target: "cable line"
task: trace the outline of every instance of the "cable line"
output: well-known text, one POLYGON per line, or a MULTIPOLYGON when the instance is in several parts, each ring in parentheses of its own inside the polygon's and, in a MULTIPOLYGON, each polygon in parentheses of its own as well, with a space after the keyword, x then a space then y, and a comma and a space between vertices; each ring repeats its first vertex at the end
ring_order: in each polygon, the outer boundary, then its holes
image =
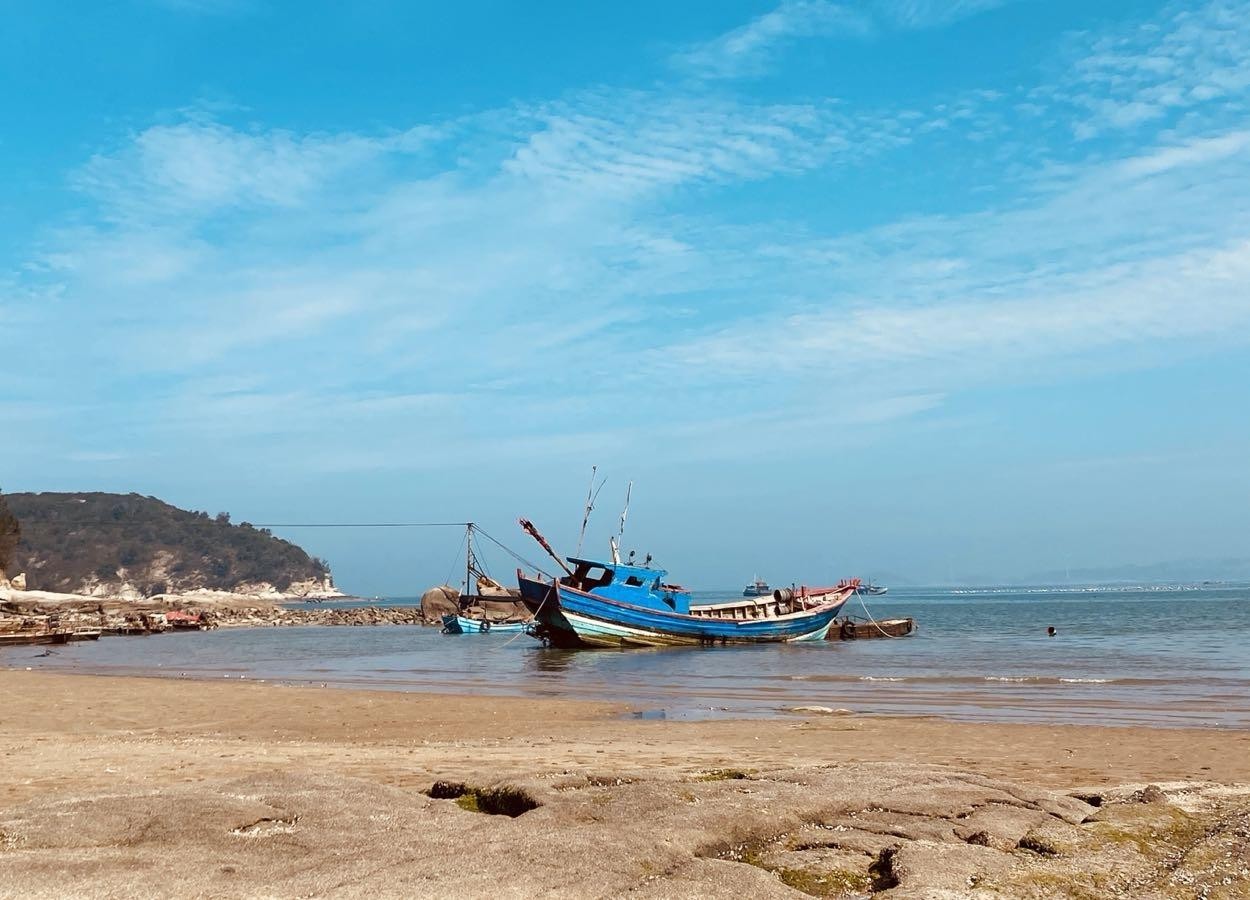
POLYGON ((250 523, 253 527, 282 528, 407 528, 430 527, 457 527, 464 528, 472 523, 464 522, 426 522, 422 523, 250 523))

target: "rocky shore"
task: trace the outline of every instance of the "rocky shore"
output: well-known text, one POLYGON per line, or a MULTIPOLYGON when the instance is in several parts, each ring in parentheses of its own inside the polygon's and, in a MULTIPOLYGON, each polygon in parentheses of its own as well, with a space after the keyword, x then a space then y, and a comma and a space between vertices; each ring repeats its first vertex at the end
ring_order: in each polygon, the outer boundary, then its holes
POLYGON ((9 591, 7 597, 0 595, 0 634, 51 632, 88 633, 97 632, 103 635, 131 635, 176 630, 206 630, 216 628, 243 627, 425 625, 420 607, 361 606, 345 608, 291 608, 275 601, 229 595, 207 598, 190 595, 155 598, 140 601, 75 599, 50 602, 38 596, 13 596, 16 592, 9 591))

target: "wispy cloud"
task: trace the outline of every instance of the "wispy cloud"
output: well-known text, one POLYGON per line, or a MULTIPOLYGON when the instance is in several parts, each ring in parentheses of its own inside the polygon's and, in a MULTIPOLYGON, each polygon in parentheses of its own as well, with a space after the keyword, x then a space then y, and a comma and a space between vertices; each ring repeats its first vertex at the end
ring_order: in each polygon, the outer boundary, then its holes
POLYGON ((832 158, 853 158, 876 153, 906 139, 901 124, 888 117, 850 115, 835 104, 763 104, 703 97, 661 96, 638 93, 605 97, 596 93, 533 111, 534 130, 503 164, 504 172, 563 190, 576 187, 599 199, 624 198, 690 183, 739 183, 804 172, 828 163, 832 158))
POLYGON ((436 137, 437 130, 423 126, 380 138, 350 134, 296 134, 286 131, 242 132, 197 115, 192 120, 173 125, 156 125, 137 134, 120 153, 96 155, 75 178, 78 186, 96 197, 111 216, 151 218, 160 215, 206 215, 229 208, 252 206, 297 206, 328 181, 350 170, 358 171, 385 154, 414 152, 436 137))
POLYGON ((719 79, 761 75, 769 71, 792 42, 806 38, 866 38, 892 28, 913 29, 937 27, 1007 4, 1016 0, 878 0, 868 3, 839 3, 828 0, 784 0, 781 4, 746 24, 684 49, 673 55, 672 63, 679 69, 705 79, 719 79))
POLYGON ((886 372, 892 383, 904 382, 915 388, 951 388, 1024 369, 1033 378, 1037 361, 1046 360, 1053 366, 1095 351, 1108 351, 1159 341, 1167 347, 1197 339, 1216 345, 1227 338, 1238 344, 1250 340, 1250 304, 1246 303, 1245 285, 1250 283, 1250 239, 1226 247, 1107 270, 1086 272, 1064 291, 1053 279, 1040 279, 1036 285, 1018 288, 1017 297, 910 307, 862 306, 796 314, 766 322, 747 322, 665 353, 666 360, 695 369, 704 377, 715 381, 736 370, 756 347, 786 348, 784 355, 770 355, 769 378, 788 380, 801 372, 871 378, 886 372))
POLYGON ((905 28, 928 28, 947 24, 954 21, 1007 5, 1018 0, 876 0, 875 9, 885 18, 905 28))
POLYGON ((779 6, 742 26, 686 49, 675 55, 673 62, 685 70, 705 78, 727 78, 759 74, 767 69, 777 53, 789 42, 797 38, 837 35, 864 36, 871 33, 873 25, 870 15, 845 5, 824 0, 785 0, 779 6))
POLYGON ((1120 167, 1120 172, 1127 177, 1136 178, 1158 175, 1178 169, 1213 163, 1250 151, 1250 130, 1241 130, 1217 136, 1197 138, 1172 146, 1159 147, 1148 154, 1126 160, 1120 167))
POLYGON ((1172 123, 1177 117, 1201 108, 1219 107, 1224 115, 1241 115, 1248 111, 1246 91, 1250 88, 1250 20, 1244 0, 1209 0, 1203 3, 1171 3, 1161 18, 1144 21, 1134 28, 1119 30, 1096 37, 1090 44, 1079 38, 1073 43, 1064 75, 1055 83, 1039 87, 1035 94, 1046 103, 1070 104, 1081 112, 1071 122, 1077 138, 1087 140, 1106 134, 1172 123))

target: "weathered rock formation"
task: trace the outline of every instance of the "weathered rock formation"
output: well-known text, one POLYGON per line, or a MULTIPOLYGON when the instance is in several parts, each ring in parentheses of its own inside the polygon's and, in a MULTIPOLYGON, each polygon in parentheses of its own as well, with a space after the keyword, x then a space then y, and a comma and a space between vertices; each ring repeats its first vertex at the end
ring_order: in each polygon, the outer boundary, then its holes
MULTIPOLYGON (((641 772, 543 772, 518 782, 443 782, 421 790, 322 772, 262 775, 230 781, 162 786, 147 782, 97 795, 35 800, 0 813, 0 882, 16 896, 127 894, 141 871, 143 889, 152 896, 231 895, 390 897, 556 897, 727 898, 879 897, 912 900, 951 898, 1242 898, 1250 888, 1250 794, 1214 784, 1169 785, 1164 803, 1136 803, 1124 792, 1108 792, 1093 803, 1010 781, 922 765, 852 764, 756 772, 717 770, 696 774, 641 772)), ((409 783, 410 756, 404 754, 386 768, 392 782, 409 783)))

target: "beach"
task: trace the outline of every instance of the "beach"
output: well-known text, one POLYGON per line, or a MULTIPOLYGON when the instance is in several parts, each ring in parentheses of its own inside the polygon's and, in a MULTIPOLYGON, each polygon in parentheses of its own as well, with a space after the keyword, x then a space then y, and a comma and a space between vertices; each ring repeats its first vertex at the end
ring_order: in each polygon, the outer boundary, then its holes
POLYGON ((961 723, 926 717, 895 718, 811 711, 772 718, 678 721, 640 717, 628 704, 359 690, 170 678, 124 677, 0 670, 5 705, 0 731, 0 896, 552 896, 804 896, 1069 896, 1244 897, 1250 890, 1245 855, 1250 827, 1250 732, 1239 730, 961 723), (435 782, 451 783, 460 800, 428 797, 435 782), (479 812, 499 798, 511 816, 479 812))

